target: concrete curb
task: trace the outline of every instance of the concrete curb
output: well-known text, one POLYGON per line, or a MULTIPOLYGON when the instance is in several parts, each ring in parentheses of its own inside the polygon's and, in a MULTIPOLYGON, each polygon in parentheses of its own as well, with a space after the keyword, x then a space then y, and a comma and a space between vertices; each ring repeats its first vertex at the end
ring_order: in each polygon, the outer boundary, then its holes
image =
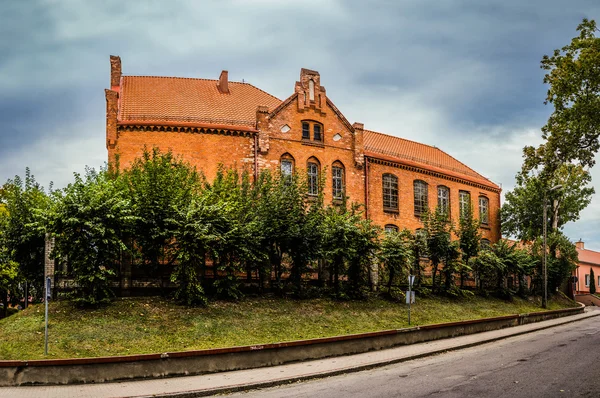
POLYGON ((600 316, 600 313, 574 319, 566 319, 562 322, 550 325, 546 325, 536 328, 524 331, 520 331, 502 336, 484 339, 471 343, 458 345, 451 347, 393 359, 373 362, 356 366, 341 368, 313 373, 295 377, 289 377, 261 382, 255 383, 234 385, 225 387, 201 390, 194 390, 172 393, 163 394, 141 395, 130 396, 129 398, 155 398, 159 397, 180 398, 190 398, 210 396, 220 394, 226 394, 272 387, 304 381, 336 376, 344 374, 357 372, 431 356, 481 345, 501 340, 508 338, 527 334, 595 317, 600 316))

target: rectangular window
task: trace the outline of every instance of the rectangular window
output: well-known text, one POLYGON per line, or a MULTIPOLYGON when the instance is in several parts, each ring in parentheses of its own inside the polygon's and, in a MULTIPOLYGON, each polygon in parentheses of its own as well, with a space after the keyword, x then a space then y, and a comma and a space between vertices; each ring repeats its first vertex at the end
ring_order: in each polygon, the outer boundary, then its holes
POLYGON ((442 212, 448 215, 450 210, 450 201, 449 188, 448 188, 444 186, 440 186, 439 188, 438 186, 438 206, 442 212))
POLYGON ((314 128, 313 126, 314 132, 314 140, 317 141, 322 141, 321 128, 322 127, 318 124, 314 124, 314 128))
POLYGON ((309 123, 303 122, 302 125, 302 139, 310 139, 310 128, 309 123))
POLYGON ((393 175, 389 174, 385 174, 383 177, 383 204, 384 210, 394 211, 398 211, 398 179, 393 175))
POLYGON ((585 274, 585 286, 588 287, 590 286, 590 276, 589 274, 585 274))
POLYGON ((422 181, 414 181, 414 211, 415 215, 419 215, 425 212, 428 208, 428 188, 426 183, 422 181))
POLYGON ((314 195, 314 196, 318 195, 318 178, 319 180, 318 171, 318 165, 314 163, 308 163, 308 194, 310 195, 314 195))
POLYGON ((338 200, 342 200, 344 195, 343 169, 340 167, 332 166, 332 180, 333 198, 338 200))
POLYGON ((462 218, 466 216, 469 211, 470 211, 471 201, 470 193, 466 191, 460 191, 459 194, 459 208, 460 212, 459 216, 462 218))
POLYGON ((479 215, 480 223, 483 224, 488 224, 489 220, 489 203, 488 198, 484 197, 480 196, 482 197, 479 197, 479 215))

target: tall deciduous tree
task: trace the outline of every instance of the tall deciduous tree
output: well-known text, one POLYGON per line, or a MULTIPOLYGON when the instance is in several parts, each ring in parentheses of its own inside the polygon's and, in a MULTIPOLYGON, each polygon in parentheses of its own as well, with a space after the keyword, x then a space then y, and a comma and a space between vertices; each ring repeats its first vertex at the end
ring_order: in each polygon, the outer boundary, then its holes
POLYGON ((408 275, 414 262, 414 254, 413 250, 414 240, 414 236, 407 230, 405 229, 399 232, 395 231, 386 231, 381 242, 378 256, 383 266, 388 272, 388 294, 391 294, 391 286, 396 276, 403 277, 408 275))
POLYGON ((55 193, 56 199, 48 214, 48 230, 56 236, 55 255, 70 265, 76 285, 73 300, 79 304, 92 306, 109 302, 115 296, 110 286, 111 280, 117 273, 123 250, 128 250, 123 240, 134 219, 131 213, 131 204, 123 189, 116 182, 114 176, 106 170, 96 171, 88 169, 84 177, 75 173, 75 181, 62 190, 55 193))
POLYGON ((562 164, 576 162, 583 166, 594 166, 594 158, 600 147, 599 139, 600 131, 600 38, 596 37, 598 30, 595 21, 584 19, 577 29, 579 35, 573 38, 570 43, 560 49, 554 50, 553 54, 544 56, 541 62, 541 68, 547 71, 544 80, 549 86, 545 103, 553 104, 554 110, 543 129, 543 138, 548 140, 538 148, 527 148, 530 162, 524 166, 544 164, 550 173, 562 164))

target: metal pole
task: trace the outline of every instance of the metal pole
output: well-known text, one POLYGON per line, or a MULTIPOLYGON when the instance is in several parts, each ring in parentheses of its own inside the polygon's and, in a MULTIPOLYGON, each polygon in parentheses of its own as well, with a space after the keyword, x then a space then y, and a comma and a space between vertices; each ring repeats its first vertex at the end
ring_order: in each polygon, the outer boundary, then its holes
POLYGON ((547 203, 546 195, 544 195, 543 212, 543 269, 544 289, 542 301, 542 307, 547 309, 547 208, 546 201, 547 203))
MULTIPOLYGON (((44 354, 48 356, 48 301, 47 294, 46 292, 45 299, 45 347, 44 354)), ((47 287, 46 290, 47 292, 47 287)))
POLYGON ((409 275, 409 279, 408 304, 408 324, 410 327, 411 323, 411 303, 412 299, 411 284, 411 279, 409 275))

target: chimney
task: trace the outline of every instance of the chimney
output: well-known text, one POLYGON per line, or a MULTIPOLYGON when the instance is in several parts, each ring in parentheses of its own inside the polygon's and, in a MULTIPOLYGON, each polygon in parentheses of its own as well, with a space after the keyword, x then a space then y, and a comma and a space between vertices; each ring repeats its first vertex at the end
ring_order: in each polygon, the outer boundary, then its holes
POLYGON ((364 123, 355 122, 352 126, 354 130, 353 141, 353 145, 355 164, 357 168, 361 169, 364 165, 364 123))
POLYGON ((111 71, 111 89, 115 90, 115 88, 120 86, 120 82, 122 73, 121 64, 121 60, 119 56, 115 56, 111 55, 110 57, 111 71))
POLYGON ((217 85, 219 92, 223 94, 229 94, 230 92, 228 86, 228 72, 227 70, 223 70, 220 75, 218 84, 217 85))
POLYGON ((577 249, 584 250, 584 242, 580 239, 579 241, 575 243, 577 249))

